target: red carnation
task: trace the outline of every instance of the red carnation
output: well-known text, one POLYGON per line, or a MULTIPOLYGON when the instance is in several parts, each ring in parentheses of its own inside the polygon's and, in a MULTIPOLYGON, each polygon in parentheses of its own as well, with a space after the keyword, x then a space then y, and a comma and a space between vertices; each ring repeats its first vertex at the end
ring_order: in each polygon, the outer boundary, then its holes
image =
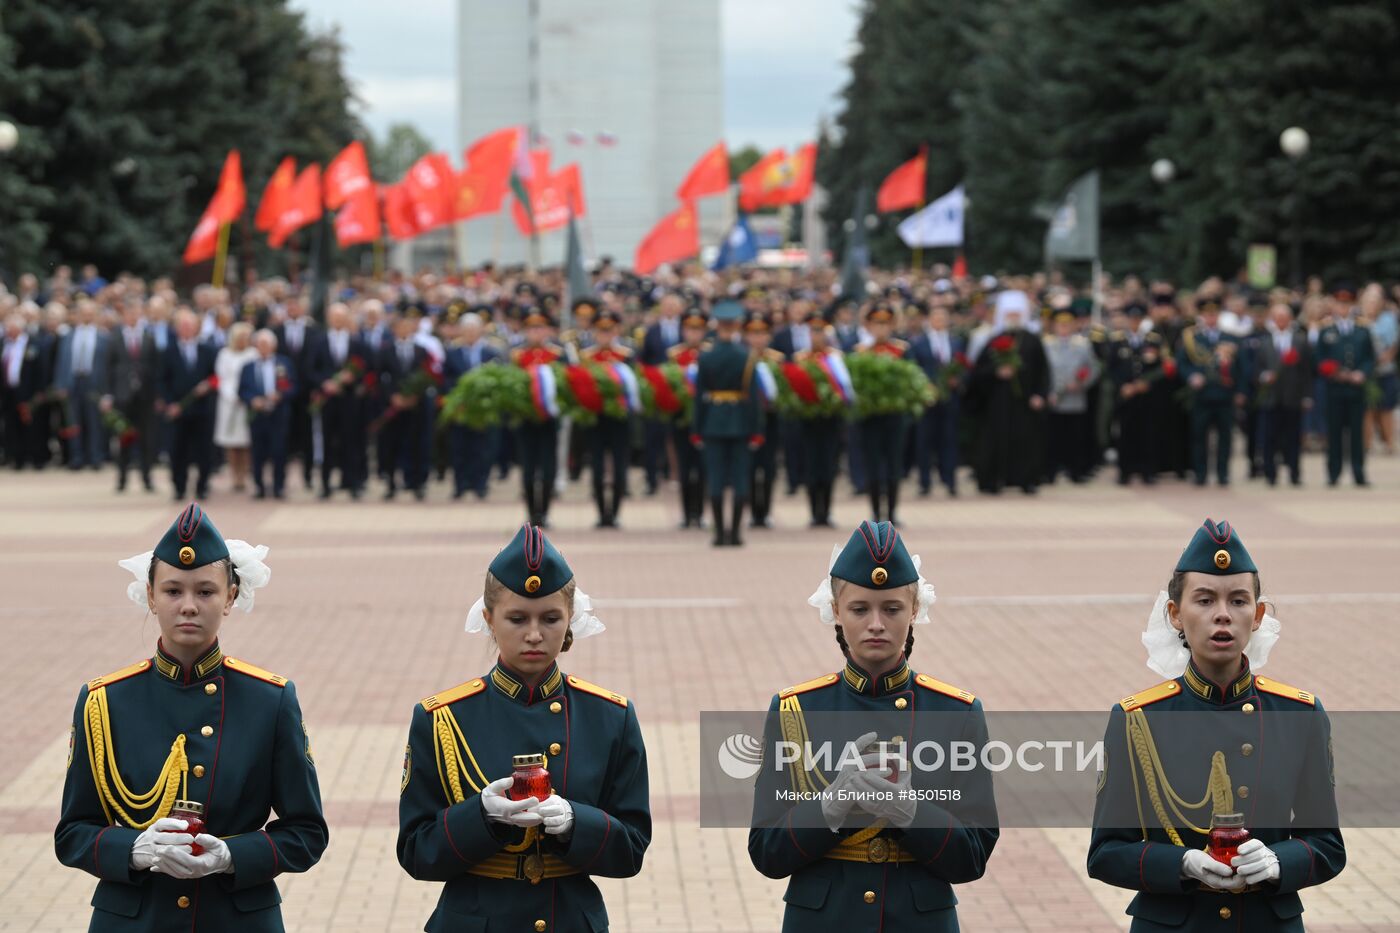
POLYGON ((276 391, 280 394, 286 394, 290 392, 291 388, 290 380, 286 378, 280 378, 276 380, 276 391))
POLYGON ((1330 359, 1322 362, 1318 367, 1318 371, 1321 376, 1328 379, 1334 378, 1340 371, 1341 367, 1339 362, 1335 360, 1330 359))
POLYGON ((377 387, 377 374, 372 371, 365 373, 362 382, 365 389, 372 391, 377 387))
POLYGON ((219 379, 217 375, 211 375, 207 380, 209 390, 213 391, 219 389, 219 379))
POLYGON ((953 359, 959 366, 966 368, 970 367, 971 363, 965 353, 959 352, 954 354, 953 359))
POLYGON ((1290 367, 1295 366, 1299 363, 1300 355, 1298 351, 1290 347, 1281 357, 1282 364, 1290 367))
POLYGON ((1011 351, 1014 347, 1015 343, 1014 339, 1011 335, 1003 334, 992 341, 990 346, 992 350, 998 353, 1006 353, 1011 351))
POLYGON ((1164 375, 1168 378, 1174 378, 1177 374, 1177 366, 1174 359, 1169 357, 1163 361, 1162 368, 1164 375))
POLYGON ((1083 384, 1088 381, 1090 374, 1090 369, 1087 367, 1081 367, 1077 370, 1075 378, 1078 383, 1083 384))

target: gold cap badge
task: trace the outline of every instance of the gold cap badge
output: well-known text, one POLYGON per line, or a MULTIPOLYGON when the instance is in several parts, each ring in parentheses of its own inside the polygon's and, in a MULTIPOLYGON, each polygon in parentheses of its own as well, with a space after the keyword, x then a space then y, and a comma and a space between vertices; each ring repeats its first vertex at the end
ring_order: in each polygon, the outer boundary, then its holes
POLYGON ((538 591, 543 583, 538 575, 532 575, 526 578, 524 586, 526 592, 532 594, 538 591))
POLYGON ((1214 554, 1214 562, 1218 569, 1225 570, 1229 568, 1231 563, 1231 558, 1228 550, 1220 549, 1214 554))
POLYGON ((888 578, 888 573, 886 569, 882 567, 875 567, 871 573, 871 580, 877 587, 885 584, 888 578))
POLYGON ((191 546, 185 546, 180 549, 178 556, 181 563, 187 566, 193 564, 196 558, 196 552, 191 546))

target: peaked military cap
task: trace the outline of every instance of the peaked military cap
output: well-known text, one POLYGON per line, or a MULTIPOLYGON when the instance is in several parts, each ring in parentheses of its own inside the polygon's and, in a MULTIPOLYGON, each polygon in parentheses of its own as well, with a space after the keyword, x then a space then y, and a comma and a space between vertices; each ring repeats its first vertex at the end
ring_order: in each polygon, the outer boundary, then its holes
POLYGON ((596 329, 616 329, 622 324, 622 316, 615 311, 608 309, 604 309, 598 312, 593 322, 596 329))
POLYGON ((876 303, 867 313, 866 318, 867 322, 890 322, 894 320, 895 316, 893 309, 888 303, 882 301, 876 303))
POLYGON ((1198 529, 1178 561, 1175 572, 1197 572, 1219 575, 1257 572, 1257 568, 1235 529, 1227 521, 1215 522, 1207 518, 1202 527, 1198 529))
POLYGON ((538 526, 524 524, 509 545, 494 558, 489 568, 491 574, 514 593, 530 598, 541 598, 557 592, 574 576, 572 571, 560 552, 548 541, 538 526))
POLYGON ((896 528, 889 522, 874 522, 866 520, 856 529, 832 566, 831 576, 862 586, 878 589, 894 589, 917 582, 919 574, 896 528))
POLYGON ((685 327, 691 327, 708 328, 708 318, 703 310, 698 306, 692 306, 685 311, 681 318, 681 324, 685 327))
POLYGON ((762 312, 750 312, 746 318, 745 325, 745 330, 755 332, 766 332, 771 331, 771 322, 768 316, 762 312))
POLYGON ((224 539, 212 521, 198 504, 192 503, 186 507, 160 540, 154 550, 154 558, 179 569, 195 569, 228 558, 229 554, 224 539))
POLYGON ((576 299, 572 303, 572 311, 576 317, 581 316, 595 317, 599 311, 598 302, 593 298, 584 296, 576 299))
POLYGON ((717 322, 738 322, 743 320, 745 311, 742 306, 737 302, 730 300, 723 300, 714 305, 710 316, 717 322))

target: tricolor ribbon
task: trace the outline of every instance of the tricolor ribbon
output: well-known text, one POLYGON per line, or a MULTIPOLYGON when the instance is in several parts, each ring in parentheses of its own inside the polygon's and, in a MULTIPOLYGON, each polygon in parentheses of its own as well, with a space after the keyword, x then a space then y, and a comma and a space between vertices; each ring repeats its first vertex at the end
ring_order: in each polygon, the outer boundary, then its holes
POLYGON ((698 363, 692 362, 686 366, 684 370, 685 376, 691 395, 694 396, 697 383, 698 367, 698 363))
POLYGON ((612 378, 622 388, 622 394, 626 409, 630 413, 640 412, 641 406, 640 391, 635 374, 631 367, 621 362, 612 362, 609 367, 612 378))
POLYGON ((778 394, 778 387, 774 376, 767 362, 760 361, 756 367, 755 371, 762 394, 766 402, 770 405, 776 401, 778 394))
POLYGON ((848 370, 840 353, 829 352, 818 356, 817 361, 833 388, 847 405, 851 404, 855 399, 854 387, 848 370))
POLYGON ((548 365, 536 365, 531 368, 532 401, 537 414, 543 420, 558 418, 559 410, 557 399, 557 386, 552 366, 548 365))

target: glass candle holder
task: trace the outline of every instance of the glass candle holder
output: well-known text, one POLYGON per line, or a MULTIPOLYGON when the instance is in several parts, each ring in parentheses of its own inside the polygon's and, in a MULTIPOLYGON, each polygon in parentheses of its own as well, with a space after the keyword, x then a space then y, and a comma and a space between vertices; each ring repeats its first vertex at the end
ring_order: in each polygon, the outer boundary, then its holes
POLYGON ((1208 853, 1216 860, 1232 868, 1231 861, 1238 853, 1238 847, 1251 838, 1250 832, 1244 825, 1244 815, 1239 813, 1217 814, 1213 818, 1209 836, 1208 853))
MULTIPOLYGON (((193 837, 205 832, 204 811, 204 805, 195 801, 181 800, 175 800, 168 817, 185 821, 189 824, 186 832, 193 837)), ((192 842, 190 847, 191 854, 197 856, 202 854, 204 850, 202 846, 192 842)))
POLYGON ((545 755, 537 753, 513 756, 513 782, 507 796, 514 801, 533 797, 542 802, 553 793, 550 775, 544 765, 545 755))

